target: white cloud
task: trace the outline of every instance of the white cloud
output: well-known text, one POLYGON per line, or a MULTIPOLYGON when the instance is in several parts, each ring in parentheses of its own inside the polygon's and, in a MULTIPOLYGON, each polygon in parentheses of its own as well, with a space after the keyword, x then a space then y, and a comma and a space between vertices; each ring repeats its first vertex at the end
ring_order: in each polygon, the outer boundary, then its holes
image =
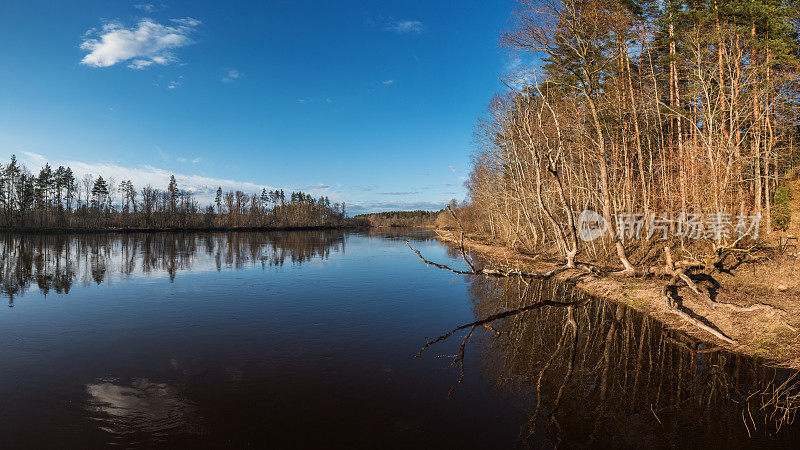
POLYGON ((386 80, 382 81, 382 84, 385 86, 389 86, 393 84, 394 84, 395 81, 392 79, 388 79, 390 80, 386 80))
MULTIPOLYGON (((38 172, 45 163, 49 162, 51 167, 70 166, 77 180, 81 178, 88 173, 95 177, 102 176, 107 179, 112 177, 119 182, 125 180, 131 180, 138 190, 148 184, 159 189, 164 189, 169 183, 170 176, 174 175, 180 188, 195 194, 195 198, 202 204, 213 202, 216 189, 221 186, 223 190, 240 190, 250 193, 260 192, 264 189, 270 190, 276 188, 268 185, 236 180, 210 177, 193 174, 177 173, 148 165, 141 165, 134 167, 128 167, 113 163, 93 163, 71 160, 57 161, 49 160, 43 155, 31 152, 20 152, 19 162, 23 164, 34 173, 38 172)), ((196 158, 193 162, 200 159, 196 158)))
POLYGON ((31 152, 23 151, 22 154, 26 157, 18 159, 24 164, 27 162, 32 164, 33 167, 39 168, 45 165, 48 161, 43 155, 31 152))
POLYGON ((235 69, 229 69, 227 73, 221 80, 223 82, 228 83, 240 78, 240 73, 235 69))
MULTIPOLYGON (((96 178, 99 174, 107 179, 114 177, 115 181, 131 180, 138 190, 147 185, 164 190, 169 183, 170 176, 174 175, 180 188, 193 193, 196 200, 202 205, 212 204, 218 187, 224 190, 239 190, 249 193, 259 193, 263 190, 284 189, 287 193, 293 190, 303 190, 315 197, 328 196, 332 202, 346 201, 348 214, 395 210, 415 210, 419 209, 436 210, 442 209, 448 200, 432 201, 406 201, 398 200, 404 196, 414 195, 419 191, 397 192, 375 192, 379 186, 354 187, 354 192, 343 191, 339 184, 326 185, 322 183, 306 186, 274 186, 239 180, 209 177, 195 174, 175 172, 148 165, 141 165, 130 167, 111 162, 98 162, 94 163, 72 160, 49 160, 43 155, 31 152, 19 152, 18 158, 19 163, 24 164, 31 172, 36 173, 49 161, 51 167, 70 166, 77 180, 89 174, 96 178), (355 192, 370 193, 381 196, 389 201, 377 201, 373 199, 355 199, 355 192)), ((178 160, 157 148, 163 160, 178 160)), ((192 163, 199 162, 200 157, 187 161, 192 163)))
POLYGON ((306 98, 298 98, 297 101, 297 103, 299 103, 303 104, 311 102, 311 100, 306 98))
POLYGON ((394 192, 379 192, 376 194, 381 195, 397 196, 408 195, 413 195, 418 193, 418 191, 396 191, 394 192))
POLYGON ((398 20, 388 25, 386 29, 402 34, 419 34, 423 32, 425 28, 421 21, 414 20, 398 20))
POLYGON ((203 159, 199 157, 192 159, 192 164, 196 164, 200 162, 203 159))
POLYGON ((101 30, 89 30, 84 36, 80 48, 88 53, 80 63, 91 67, 109 67, 121 62, 130 61, 128 67, 137 70, 141 70, 153 64, 165 65, 178 60, 173 53, 175 49, 189 45, 195 42, 188 37, 202 23, 198 20, 191 18, 171 19, 172 25, 162 25, 150 19, 141 19, 135 27, 127 28, 117 22, 105 23, 101 30))
POLYGON ((533 61, 525 61, 518 56, 514 56, 505 64, 505 78, 508 82, 508 84, 514 91, 521 91, 527 87, 532 86, 536 83, 536 74, 534 68, 535 66, 533 61))
POLYGON ((131 62, 127 67, 137 70, 142 70, 151 65, 155 62, 151 60, 137 59, 135 59, 131 61, 131 62))
POLYGON ((456 168, 455 167, 451 165, 452 166, 448 166, 448 168, 451 172, 456 173, 460 172, 460 169, 456 168))
POLYGON ((144 3, 142 4, 135 4, 134 7, 135 8, 149 13, 154 11, 156 9, 154 4, 148 3, 144 3))

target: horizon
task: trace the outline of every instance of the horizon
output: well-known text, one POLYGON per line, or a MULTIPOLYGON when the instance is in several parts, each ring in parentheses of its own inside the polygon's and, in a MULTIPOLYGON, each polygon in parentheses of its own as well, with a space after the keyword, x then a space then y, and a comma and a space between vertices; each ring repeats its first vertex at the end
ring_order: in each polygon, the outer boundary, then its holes
POLYGON ((70 166, 78 179, 86 174, 163 189, 173 174, 181 188, 194 193, 199 203, 210 203, 217 187, 253 193, 268 190, 301 191, 347 204, 349 215, 396 210, 439 210, 452 199, 464 200, 474 126, 492 95, 504 87, 497 76, 515 65, 496 39, 512 13, 514 2, 454 6, 424 3, 347 1, 332 6, 301 2, 229 7, 206 1, 153 3, 136 1, 110 3, 97 0, 69 4, 36 2, 0 5, 1 34, 14 45, 2 56, 8 69, 0 77, 9 108, 0 113, 0 142, 5 150, 4 163, 13 155, 35 174, 44 164, 70 166))

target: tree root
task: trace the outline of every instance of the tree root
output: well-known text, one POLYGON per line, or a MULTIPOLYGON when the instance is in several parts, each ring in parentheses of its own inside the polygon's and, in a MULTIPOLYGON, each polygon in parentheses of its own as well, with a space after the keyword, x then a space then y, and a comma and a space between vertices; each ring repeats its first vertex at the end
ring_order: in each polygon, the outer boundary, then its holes
POLYGON ((723 341, 731 345, 737 345, 739 342, 727 336, 717 329, 710 326, 684 312, 674 299, 670 295, 668 292, 668 287, 665 287, 665 296, 671 312, 677 315, 687 322, 688 322, 705 331, 723 341))
MULTIPOLYGON (((698 295, 705 304, 713 309, 725 308, 734 312, 742 313, 763 310, 769 313, 776 314, 782 317, 786 314, 786 310, 763 303, 759 302, 746 307, 724 302, 719 302, 711 298, 707 293, 700 290, 700 289, 689 276, 684 269, 677 269, 674 273, 697 295, 698 295)), ((781 324, 796 333, 797 329, 785 321, 781 320, 781 324)))

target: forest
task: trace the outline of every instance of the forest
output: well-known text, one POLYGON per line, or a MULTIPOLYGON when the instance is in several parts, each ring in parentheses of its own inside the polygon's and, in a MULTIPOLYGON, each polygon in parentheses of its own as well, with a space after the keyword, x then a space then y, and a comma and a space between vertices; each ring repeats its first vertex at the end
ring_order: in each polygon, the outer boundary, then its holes
MULTIPOLYGON (((466 231, 530 254, 556 249, 571 267, 577 257, 615 262, 627 272, 635 270, 628 257, 634 244, 618 226, 621 218, 633 214, 643 219, 640 232, 646 237, 657 224, 680 237, 680 219, 695 215, 706 220, 715 214, 734 226, 745 217, 757 220, 763 238, 788 227, 791 215, 787 200, 791 198, 790 184, 797 180, 798 110, 798 4, 790 1, 762 0, 632 1, 522 0, 499 41, 519 63, 519 68, 503 79, 509 89, 494 96, 476 127, 472 170, 467 183, 469 205, 458 210, 466 231), (609 226, 602 238, 590 243, 580 239, 577 211, 595 211, 609 226)), ((743 246, 737 233, 710 236, 701 232, 697 243, 716 249, 743 246)))
POLYGON ((391 211, 357 215, 353 218, 367 220, 371 226, 380 227, 435 227, 436 221, 442 211, 413 210, 411 211, 391 211))
POLYGON ((140 230, 163 229, 208 229, 336 227, 359 226, 366 224, 363 220, 347 218, 345 204, 333 203, 326 197, 315 198, 303 192, 291 192, 288 196, 281 190, 248 193, 241 191, 223 191, 221 187, 217 189, 213 205, 200 205, 192 193, 180 188, 173 175, 164 190, 149 185, 138 188, 128 179, 118 182, 111 178, 87 175, 77 180, 70 167, 51 168, 48 163, 35 175, 17 161, 13 154, 8 164, 0 166, 0 227, 8 229, 84 229, 135 229, 140 230))

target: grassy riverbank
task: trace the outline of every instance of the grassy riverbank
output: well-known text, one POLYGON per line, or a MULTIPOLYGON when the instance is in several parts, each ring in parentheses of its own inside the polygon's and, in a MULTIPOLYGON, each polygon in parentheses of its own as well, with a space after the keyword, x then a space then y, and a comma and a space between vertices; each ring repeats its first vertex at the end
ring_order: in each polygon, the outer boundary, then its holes
MULTIPOLYGON (((745 307, 761 304, 768 305, 775 309, 759 308, 749 311, 732 311, 725 309, 711 308, 686 286, 677 289, 683 311, 705 323, 714 327, 737 342, 734 346, 724 342, 680 317, 668 306, 663 292, 667 280, 647 277, 581 276, 575 287, 593 296, 624 304, 647 314, 674 329, 683 331, 716 346, 753 356, 762 357, 777 365, 800 369, 800 339, 797 331, 800 327, 800 267, 796 251, 768 258, 756 263, 748 263, 696 283, 700 288, 714 296, 715 301, 745 307)), ((563 261, 548 261, 536 256, 529 256, 502 246, 472 238, 465 238, 464 245, 467 250, 482 257, 492 265, 515 268, 542 273, 558 267, 563 261)), ((555 278, 564 282, 572 281, 586 272, 574 269, 558 274, 555 278)), ((437 230, 440 239, 458 245, 458 236, 447 230, 437 230)))

